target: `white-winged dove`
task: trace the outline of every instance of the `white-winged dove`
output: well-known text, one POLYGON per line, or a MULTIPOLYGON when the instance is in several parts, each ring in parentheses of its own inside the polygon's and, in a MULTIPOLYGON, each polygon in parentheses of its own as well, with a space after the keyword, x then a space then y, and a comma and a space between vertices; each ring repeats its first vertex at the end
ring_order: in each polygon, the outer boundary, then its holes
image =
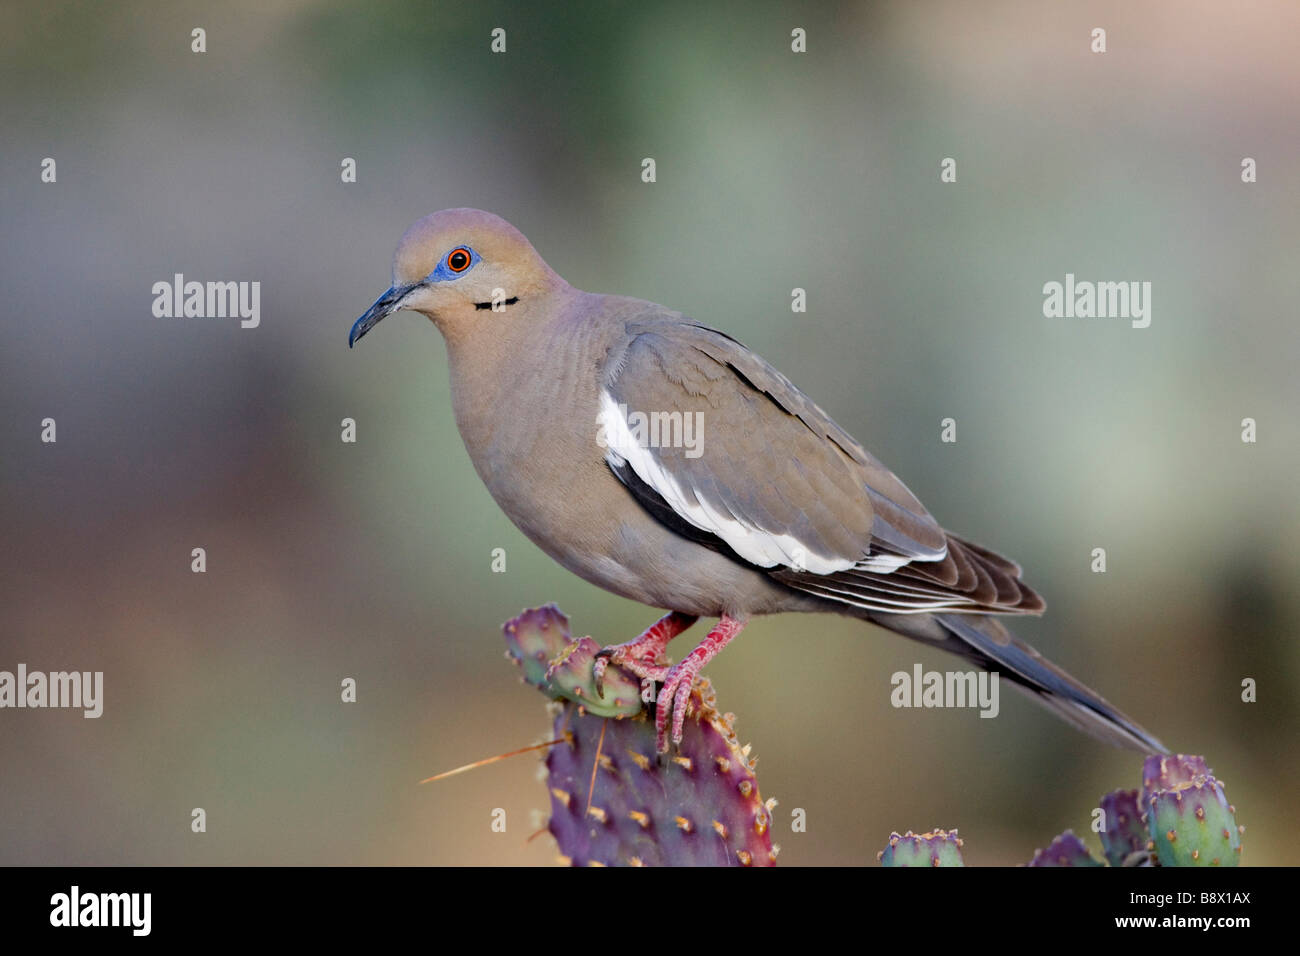
POLYGON ((602 657, 662 686, 656 713, 659 747, 680 739, 689 691, 701 669, 756 615, 790 611, 845 613, 941 648, 1003 676, 1078 727, 1108 742, 1148 752, 1167 752, 1159 741, 1096 694, 1014 637, 992 615, 1040 614, 1045 606, 1013 562, 945 531, 901 481, 770 364, 732 338, 655 303, 576 290, 551 269, 518 230, 497 216, 474 209, 448 209, 426 216, 406 231, 395 254, 392 285, 351 328, 350 346, 387 315, 406 308, 428 316, 447 340, 454 415, 476 471, 507 516, 546 553, 579 576, 616 594, 670 612, 634 641, 604 649, 602 657), (673 667, 663 664, 666 644, 702 616, 721 619, 700 644, 673 667))

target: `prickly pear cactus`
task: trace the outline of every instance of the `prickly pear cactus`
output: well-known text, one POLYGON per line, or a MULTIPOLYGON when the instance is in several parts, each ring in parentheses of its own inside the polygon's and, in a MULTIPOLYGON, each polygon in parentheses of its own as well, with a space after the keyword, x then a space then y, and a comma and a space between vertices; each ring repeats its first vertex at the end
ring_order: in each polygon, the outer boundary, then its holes
POLYGON ((1105 856, 1111 866, 1136 865, 1146 855, 1148 836, 1143 816, 1138 804, 1139 794, 1137 790, 1116 790, 1103 797, 1099 805, 1104 815, 1104 827, 1099 834, 1105 856))
MULTIPOLYGON (((740 747, 733 729, 734 715, 719 713, 709 681, 701 679, 691 693, 681 746, 672 757, 656 754, 654 725, 641 698, 641 681, 610 664, 598 693, 592 669, 599 646, 589 637, 572 640, 566 617, 553 605, 527 610, 504 626, 508 658, 523 670, 522 679, 552 698, 555 743, 544 758, 551 803, 550 829, 565 861, 577 865, 772 865, 778 852, 771 840, 772 802, 761 799, 748 746, 740 747)), ((1149 756, 1143 765, 1142 790, 1116 790, 1101 799, 1105 824, 1100 834, 1105 860, 1112 866, 1236 866, 1240 859, 1244 827, 1238 825, 1221 783, 1199 755, 1149 756)), ((876 859, 887 867, 964 866, 957 830, 922 833, 893 834, 876 859)), ((1069 829, 1034 854, 1030 867, 1104 866, 1069 829)))
POLYGON ((539 608, 529 609, 502 626, 507 645, 507 657, 523 669, 523 681, 538 688, 553 698, 566 698, 585 707, 588 713, 604 717, 632 716, 643 711, 639 680, 614 667, 608 667, 603 683, 603 693, 597 693, 592 668, 599 645, 589 636, 573 641, 570 636, 568 619, 553 603, 539 608))
POLYGON ((1150 799, 1156 791, 1172 789, 1178 784, 1189 783, 1199 777, 1209 777, 1211 772, 1202 756, 1178 754, 1176 755, 1150 755, 1145 759, 1143 767, 1143 785, 1141 806, 1144 812, 1149 805, 1150 799))
POLYGON ((1153 848, 1160 866, 1237 866, 1241 850, 1241 828, 1236 824, 1234 808, 1228 803, 1222 785, 1212 776, 1199 776, 1189 782, 1177 783, 1172 788, 1153 792, 1147 810, 1147 821, 1153 848))
POLYGON ((1105 865, 1094 858, 1079 838, 1070 830, 1066 830, 1052 841, 1047 848, 1037 850, 1028 865, 1030 867, 1094 867, 1105 865))
POLYGON ((555 745, 545 756, 552 805, 549 827, 567 861, 575 865, 771 865, 778 851, 771 841, 771 811, 776 802, 761 800, 748 747, 739 747, 729 716, 717 713, 712 688, 702 679, 692 694, 680 750, 661 761, 656 752, 654 723, 644 716, 611 720, 580 713, 577 705, 565 701, 555 718, 556 737, 569 730, 571 743, 555 745))
MULTIPOLYGON (((1104 825, 1099 834, 1107 864, 1117 867, 1172 866, 1235 866, 1239 863, 1244 828, 1235 822, 1235 809, 1227 802, 1222 783, 1213 777, 1203 757, 1186 755, 1148 757, 1144 763, 1141 799, 1137 790, 1118 790, 1104 796, 1100 803, 1104 825)), ((889 846, 876 857, 885 866, 962 865, 956 831, 939 831, 928 834, 891 834, 889 846), (934 846, 936 837, 951 837, 956 862, 948 862, 934 846)), ((1105 866, 1071 830, 1064 831, 1045 848, 1036 851, 1028 867, 1086 867, 1105 866)))
POLYGON ((670 757, 657 755, 654 724, 640 698, 640 682, 611 664, 603 675, 604 695, 597 695, 590 669, 597 646, 591 638, 570 639, 567 619, 552 605, 526 611, 504 627, 509 657, 523 669, 523 679, 554 699, 554 737, 565 741, 551 747, 544 758, 552 812, 548 826, 565 861, 575 865, 773 865, 778 849, 770 842, 773 801, 762 801, 748 747, 741 747, 733 730, 734 716, 717 712, 713 688, 702 678, 692 692, 680 748, 670 757))
POLYGON ((891 833, 887 847, 876 855, 878 862, 884 867, 961 867, 965 865, 961 852, 963 841, 957 836, 957 830, 936 829, 922 834, 916 834, 909 830, 905 834, 891 833))

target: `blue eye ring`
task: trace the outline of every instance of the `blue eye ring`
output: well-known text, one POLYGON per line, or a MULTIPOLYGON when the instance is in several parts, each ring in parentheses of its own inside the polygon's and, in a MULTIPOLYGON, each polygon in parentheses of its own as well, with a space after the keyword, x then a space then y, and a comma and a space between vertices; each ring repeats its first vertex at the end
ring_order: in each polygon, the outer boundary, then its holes
POLYGON ((482 259, 470 246, 462 244, 454 247, 446 253, 433 272, 429 275, 428 280, 433 282, 454 280, 467 272, 482 259))

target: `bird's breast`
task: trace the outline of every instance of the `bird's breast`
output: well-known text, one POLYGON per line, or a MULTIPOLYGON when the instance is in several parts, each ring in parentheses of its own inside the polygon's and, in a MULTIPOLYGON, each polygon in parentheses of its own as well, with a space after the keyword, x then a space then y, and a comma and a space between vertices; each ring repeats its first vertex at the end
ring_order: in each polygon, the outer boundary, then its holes
POLYGON ((583 500, 592 508, 621 488, 605 466, 597 422, 603 348, 588 335, 553 328, 545 335, 524 335, 505 343, 467 343, 450 352, 453 411, 464 443, 481 480, 512 521, 546 549, 549 542, 585 535, 590 537, 601 522, 581 521, 583 500), (475 353, 465 354, 466 346, 480 345, 475 353))

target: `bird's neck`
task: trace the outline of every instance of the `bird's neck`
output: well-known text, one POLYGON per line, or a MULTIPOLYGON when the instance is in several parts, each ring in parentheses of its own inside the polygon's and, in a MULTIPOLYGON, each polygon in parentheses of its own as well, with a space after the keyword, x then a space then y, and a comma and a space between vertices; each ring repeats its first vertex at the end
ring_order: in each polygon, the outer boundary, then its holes
POLYGON ((605 348, 598 328, 583 320, 582 293, 569 289, 540 301, 522 301, 494 321, 447 339, 453 409, 459 430, 481 476, 492 486, 484 470, 493 470, 531 452, 539 439, 537 422, 557 422, 579 434, 594 433, 600 362, 605 348))

